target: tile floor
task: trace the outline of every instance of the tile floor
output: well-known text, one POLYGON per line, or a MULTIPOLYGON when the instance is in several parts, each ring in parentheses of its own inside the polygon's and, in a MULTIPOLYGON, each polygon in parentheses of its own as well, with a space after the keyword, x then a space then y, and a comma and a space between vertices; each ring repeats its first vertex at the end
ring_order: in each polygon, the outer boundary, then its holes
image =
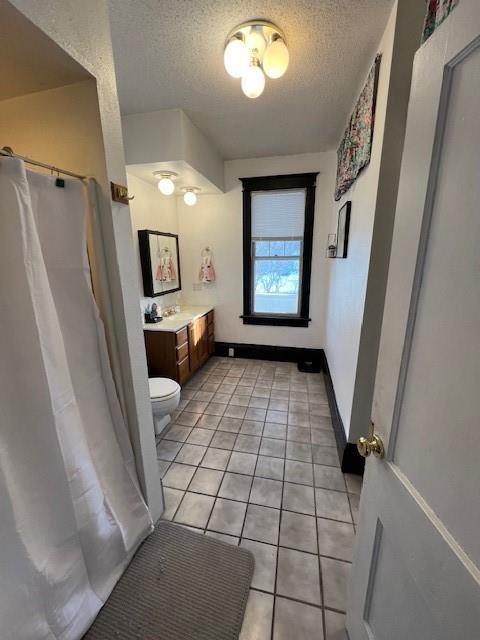
POLYGON ((343 640, 346 587, 351 565, 356 515, 361 487, 361 478, 341 474, 322 374, 299 373, 294 364, 223 358, 212 358, 183 389, 180 404, 172 423, 156 445, 166 504, 164 518, 250 550, 255 558, 256 566, 240 640, 343 640))

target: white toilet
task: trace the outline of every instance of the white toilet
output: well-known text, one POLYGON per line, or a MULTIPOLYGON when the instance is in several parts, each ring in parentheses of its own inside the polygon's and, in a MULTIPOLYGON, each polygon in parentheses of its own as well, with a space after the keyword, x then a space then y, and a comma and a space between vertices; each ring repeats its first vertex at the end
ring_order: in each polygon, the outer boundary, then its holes
POLYGON ((155 430, 155 434, 159 435, 170 422, 171 420, 170 414, 176 409, 179 403, 181 388, 179 384, 172 379, 157 377, 155 378, 149 378, 150 397, 151 399, 155 430))

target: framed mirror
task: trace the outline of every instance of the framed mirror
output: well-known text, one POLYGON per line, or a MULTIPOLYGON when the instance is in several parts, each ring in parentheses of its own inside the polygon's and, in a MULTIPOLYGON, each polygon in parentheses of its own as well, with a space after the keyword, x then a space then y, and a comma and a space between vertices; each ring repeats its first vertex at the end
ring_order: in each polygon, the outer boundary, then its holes
POLYGON ((139 230, 138 234, 144 293, 148 297, 155 297, 181 290, 181 281, 179 253, 178 235, 150 230, 139 230))
POLYGON ((341 208, 338 214, 337 237, 336 253, 335 258, 346 258, 348 251, 348 243, 351 209, 351 201, 347 201, 341 208))

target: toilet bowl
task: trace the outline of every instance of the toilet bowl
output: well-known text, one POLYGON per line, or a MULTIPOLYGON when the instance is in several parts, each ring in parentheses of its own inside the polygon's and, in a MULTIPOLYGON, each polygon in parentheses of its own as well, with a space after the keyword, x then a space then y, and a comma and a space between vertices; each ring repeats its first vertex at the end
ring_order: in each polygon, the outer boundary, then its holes
POLYGON ((159 435, 171 421, 171 414, 179 405, 181 388, 179 384, 172 379, 156 377, 149 379, 149 385, 155 429, 155 434, 159 435))

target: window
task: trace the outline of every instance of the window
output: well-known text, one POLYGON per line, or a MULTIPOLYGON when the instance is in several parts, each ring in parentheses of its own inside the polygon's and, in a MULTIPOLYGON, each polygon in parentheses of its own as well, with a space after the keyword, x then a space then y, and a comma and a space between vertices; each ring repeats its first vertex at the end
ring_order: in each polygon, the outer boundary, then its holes
POLYGON ((260 324, 307 327, 309 320, 309 300, 316 173, 242 179, 243 187, 244 307, 243 320, 245 324, 260 324))

